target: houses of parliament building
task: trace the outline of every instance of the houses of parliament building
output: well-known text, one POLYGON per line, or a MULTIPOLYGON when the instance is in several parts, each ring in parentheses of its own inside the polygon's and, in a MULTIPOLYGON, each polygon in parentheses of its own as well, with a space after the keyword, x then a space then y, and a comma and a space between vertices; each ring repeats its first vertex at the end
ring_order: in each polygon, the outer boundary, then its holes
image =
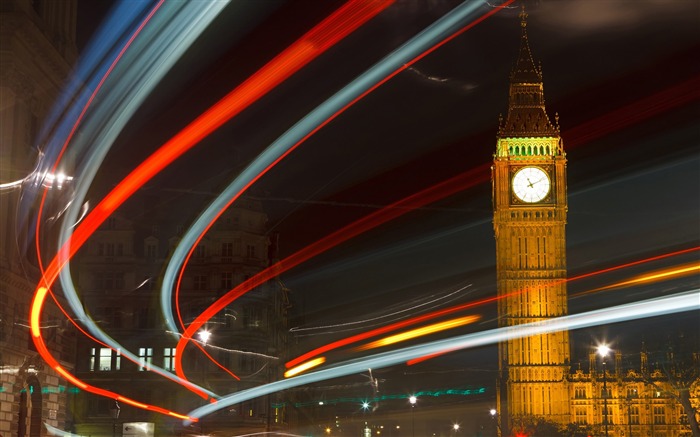
MULTIPOLYGON (((542 70, 534 61, 528 42, 526 12, 520 14, 522 31, 519 55, 511 72, 508 112, 500 121, 492 171, 494 217, 493 221, 496 243, 499 326, 516 330, 518 325, 545 321, 567 315, 566 258, 567 183, 566 178, 566 156, 557 117, 552 124, 545 109, 542 70)), ((620 351, 603 350, 601 357, 591 350, 587 372, 579 368, 572 371, 571 348, 568 330, 512 339, 499 343, 498 409, 499 430, 502 435, 528 435, 524 422, 543 418, 571 431, 580 430, 582 435, 600 435, 622 437, 674 437, 697 434, 697 415, 700 393, 700 381, 698 371, 685 387, 674 386, 677 369, 671 366, 664 369, 649 367, 647 352, 641 352, 637 368, 623 366, 620 351)), ((685 366, 700 368, 700 355, 696 352, 685 366)))

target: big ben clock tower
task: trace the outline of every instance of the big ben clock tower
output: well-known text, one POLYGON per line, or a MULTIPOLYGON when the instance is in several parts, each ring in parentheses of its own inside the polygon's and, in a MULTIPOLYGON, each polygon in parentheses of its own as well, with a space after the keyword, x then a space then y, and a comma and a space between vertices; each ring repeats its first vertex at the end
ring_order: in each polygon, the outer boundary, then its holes
MULTIPOLYGON (((566 179, 566 159, 558 126, 551 123, 545 109, 541 68, 535 65, 528 42, 526 24, 527 13, 520 13, 522 32, 519 55, 510 77, 509 105, 506 118, 500 120, 492 174, 495 240, 496 238, 498 309, 500 326, 516 330, 518 325, 567 315, 565 231, 567 208, 566 179)), ((499 344, 498 408, 503 436, 515 425, 520 416, 543 416, 562 424, 570 422, 567 378, 569 367, 569 333, 565 331, 508 340, 499 344)))

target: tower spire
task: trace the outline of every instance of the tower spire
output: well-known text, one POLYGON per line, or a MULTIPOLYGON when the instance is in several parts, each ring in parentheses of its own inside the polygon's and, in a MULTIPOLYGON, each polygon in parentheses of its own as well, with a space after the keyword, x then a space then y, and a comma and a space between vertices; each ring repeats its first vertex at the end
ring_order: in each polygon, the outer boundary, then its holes
POLYGON ((521 41, 518 59, 511 73, 511 83, 542 83, 542 74, 541 69, 536 66, 529 46, 527 31, 527 20, 528 16, 523 5, 519 16, 521 20, 521 41))
POLYGON ((545 109, 542 74, 541 67, 536 65, 529 44, 527 29, 527 20, 528 16, 523 5, 523 10, 519 13, 521 28, 521 39, 518 57, 510 73, 510 92, 508 112, 505 121, 500 127, 500 137, 514 137, 518 136, 535 137, 551 137, 559 134, 559 129, 552 124, 545 109))

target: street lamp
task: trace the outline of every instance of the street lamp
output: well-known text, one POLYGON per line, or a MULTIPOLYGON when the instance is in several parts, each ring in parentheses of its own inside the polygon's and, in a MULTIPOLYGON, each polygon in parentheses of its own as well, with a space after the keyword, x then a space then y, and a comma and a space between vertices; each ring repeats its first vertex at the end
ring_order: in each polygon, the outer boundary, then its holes
POLYGON ((607 380, 606 373, 606 359, 607 355, 610 351, 610 348, 604 344, 600 344, 597 349, 598 354, 602 357, 603 373, 603 390, 604 412, 604 419, 605 436, 608 437, 608 414, 607 401, 608 395, 606 381, 607 380))
POLYGON ((409 397, 409 402, 411 405, 411 411, 412 431, 412 436, 415 437, 414 415, 414 408, 417 401, 417 397, 413 395, 409 397))
POLYGON ((489 413, 491 416, 493 421, 495 422, 496 426, 497 435, 501 436, 501 430, 499 421, 497 415, 498 417, 498 411, 494 408, 489 409, 489 413))
POLYGON ((210 332, 205 329, 198 332, 198 336, 201 341, 206 345, 209 338, 210 338, 211 334, 210 332))
POLYGON ((117 420, 119 417, 120 411, 120 407, 117 401, 115 400, 113 405, 110 409, 110 413, 113 420, 113 437, 116 437, 117 420))
POLYGON ((455 434, 456 435, 459 430, 460 426, 458 423, 454 423, 453 425, 453 429, 455 434))

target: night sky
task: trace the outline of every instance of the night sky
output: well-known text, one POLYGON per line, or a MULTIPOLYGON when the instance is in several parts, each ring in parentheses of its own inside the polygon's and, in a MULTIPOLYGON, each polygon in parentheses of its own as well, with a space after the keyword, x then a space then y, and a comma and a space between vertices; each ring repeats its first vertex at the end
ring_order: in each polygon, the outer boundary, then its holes
MULTIPOLYGON (((471 171, 478 182, 467 190, 407 214, 343 244, 282 275, 294 301, 295 326, 315 326, 377 317, 437 298, 454 303, 495 295, 495 262, 489 165, 495 150, 498 116, 507 112, 508 78, 520 44, 519 2, 474 27, 386 83, 318 132, 250 189, 249 195, 262 201, 270 219, 270 233, 279 233, 281 257, 287 256, 322 237, 386 205, 459 174, 471 171), (472 286, 450 298, 444 296, 468 284, 472 286)), ((569 219, 567 227, 568 269, 573 276, 700 244, 700 152, 699 141, 700 5, 695 0, 543 0, 526 2, 530 48, 543 69, 546 107, 551 120, 558 113, 568 164, 569 219)), ((309 111, 460 2, 433 0, 401 0, 203 141, 150 183, 140 194, 160 199, 145 211, 137 198, 123 207, 135 220, 168 210, 175 224, 188 225, 222 187, 228 184, 251 160, 309 111)), ((92 193, 95 197, 118 182, 138 162, 339 5, 338 1, 244 2, 229 7, 160 84, 117 141, 92 193)), ((656 285, 608 291, 569 301, 572 313, 698 287, 698 275, 656 285)), ((575 350, 584 353, 597 336, 612 336, 636 353, 640 337, 626 338, 624 334, 668 324, 640 320, 620 327, 620 331, 607 327, 574 334, 575 350)), ((453 367, 463 372, 469 359, 476 371, 495 367, 494 349, 459 354, 408 373, 453 367)), ((571 295, 662 267, 656 264, 570 284, 571 295)), ((299 351, 344 334, 337 333, 299 338, 299 351)), ((495 307, 483 308, 484 323, 469 330, 495 327, 495 307)), ((682 328, 698 326, 697 313, 674 318, 682 328)), ((81 17, 93 17, 101 6, 85 1, 81 17)), ((97 21, 82 18, 80 36, 90 31, 97 21)), ((663 265, 699 260, 697 252, 663 265)))

